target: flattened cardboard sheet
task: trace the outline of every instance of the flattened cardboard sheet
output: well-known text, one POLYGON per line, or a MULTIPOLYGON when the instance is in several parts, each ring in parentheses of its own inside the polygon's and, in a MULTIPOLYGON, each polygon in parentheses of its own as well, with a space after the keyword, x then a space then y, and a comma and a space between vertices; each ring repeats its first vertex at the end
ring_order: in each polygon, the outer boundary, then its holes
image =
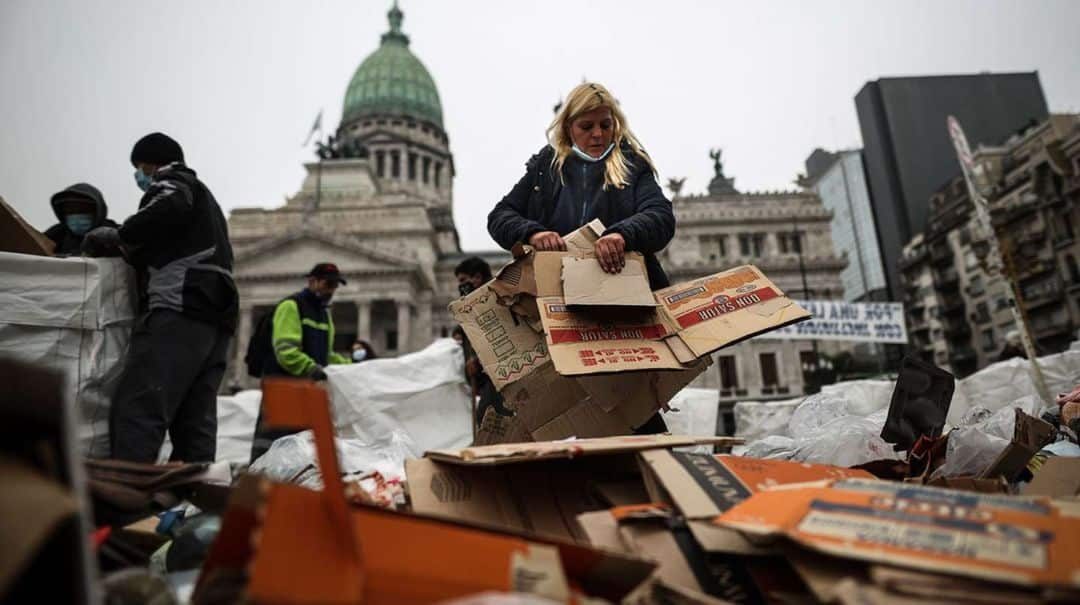
POLYGON ((1034 585, 1074 589, 1080 586, 1080 524, 1080 505, 1075 503, 982 494, 892 482, 849 479, 832 482, 827 487, 813 486, 758 492, 715 519, 718 525, 757 535, 788 538, 809 549, 844 558, 1029 586, 1034 585))
POLYGON ((597 259, 568 256, 562 258, 562 274, 564 298, 567 305, 576 306, 623 306, 651 308, 657 306, 649 285, 643 260, 640 254, 628 253, 626 257, 626 264, 618 274, 607 273, 601 267, 597 259))
POLYGON ((425 457, 458 465, 490 465, 522 463, 540 460, 565 459, 583 456, 636 452, 645 450, 688 446, 704 444, 735 445, 742 443, 742 439, 726 437, 699 437, 661 434, 648 435, 628 435, 589 439, 527 443, 512 443, 448 450, 433 450, 425 453, 425 457))
POLYGON ((0 251, 43 256, 51 256, 55 248, 55 243, 24 220, 20 214, 0 196, 0 251))
POLYGON ((1055 498, 1071 498, 1080 497, 1080 458, 1052 456, 1047 458, 1034 474, 1032 481, 1027 484, 1023 490, 1023 494, 1027 496, 1045 496, 1055 498))

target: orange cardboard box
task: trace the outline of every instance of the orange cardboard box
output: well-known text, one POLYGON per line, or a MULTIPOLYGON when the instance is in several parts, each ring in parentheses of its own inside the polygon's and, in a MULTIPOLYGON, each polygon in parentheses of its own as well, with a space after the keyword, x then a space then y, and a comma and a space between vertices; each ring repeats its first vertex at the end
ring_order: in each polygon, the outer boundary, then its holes
POLYGON ((765 537, 785 537, 810 550, 845 558, 1022 585, 1074 590, 1080 587, 1080 503, 984 494, 892 482, 845 479, 818 486, 797 486, 759 492, 714 519, 715 525, 765 537))

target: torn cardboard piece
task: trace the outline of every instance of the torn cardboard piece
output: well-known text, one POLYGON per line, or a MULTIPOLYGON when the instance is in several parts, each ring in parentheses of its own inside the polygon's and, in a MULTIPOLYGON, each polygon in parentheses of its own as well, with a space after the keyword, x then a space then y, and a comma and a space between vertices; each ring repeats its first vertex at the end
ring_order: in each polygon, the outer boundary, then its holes
POLYGON ((24 220, 18 212, 0 196, 0 251, 43 256, 51 256, 55 249, 55 243, 24 220))
POLYGON ((1044 500, 981 494, 892 482, 846 479, 832 482, 829 486, 795 487, 759 492, 716 518, 717 525, 764 537, 785 537, 810 550, 834 556, 901 567, 1028 586, 1038 585, 1072 589, 1080 587, 1080 561, 1074 555, 1080 547, 1080 516, 1076 506, 1044 500))
POLYGON ((471 447, 454 450, 434 450, 426 453, 424 457, 460 465, 485 465, 510 464, 540 460, 565 459, 594 455, 604 455, 635 452, 647 450, 707 444, 730 446, 741 443, 742 439, 727 437, 701 437, 657 434, 653 435, 629 435, 600 438, 531 443, 512 443, 478 447, 471 447))
POLYGON ((644 451, 639 454, 647 487, 652 500, 658 502, 672 502, 687 519, 691 531, 705 549, 714 552, 746 554, 770 554, 770 549, 747 539, 739 533, 711 524, 711 520, 759 491, 782 485, 841 478, 874 478, 870 473, 860 470, 779 460, 757 459, 725 455, 714 456, 662 450, 644 451))
POLYGON ((636 253, 627 253, 626 263, 621 272, 614 274, 605 272, 595 258, 583 258, 568 256, 562 258, 562 277, 565 303, 570 306, 635 307, 653 308, 657 304, 650 289, 642 256, 636 253))
POLYGON ((1053 440, 1056 433, 1056 428, 1047 422, 1024 413, 1021 409, 1015 408, 1015 414, 1014 435, 1011 441, 992 463, 981 473, 980 478, 995 478, 1001 476, 1012 483, 1024 469, 1034 454, 1053 440))

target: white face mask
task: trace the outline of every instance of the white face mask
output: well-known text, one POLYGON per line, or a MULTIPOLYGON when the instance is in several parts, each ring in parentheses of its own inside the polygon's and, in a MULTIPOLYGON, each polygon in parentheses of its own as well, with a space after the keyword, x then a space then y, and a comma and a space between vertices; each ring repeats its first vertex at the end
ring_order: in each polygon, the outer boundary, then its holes
POLYGON ((589 155, 583 151, 575 144, 572 145, 572 149, 578 157, 585 161, 593 163, 602 161, 607 157, 614 147, 614 142, 612 142, 600 156, 595 158, 589 155))

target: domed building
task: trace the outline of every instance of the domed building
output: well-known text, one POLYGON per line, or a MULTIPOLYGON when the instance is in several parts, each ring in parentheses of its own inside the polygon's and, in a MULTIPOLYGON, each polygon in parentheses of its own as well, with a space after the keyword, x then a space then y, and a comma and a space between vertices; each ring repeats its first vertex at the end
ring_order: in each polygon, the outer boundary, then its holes
MULTIPOLYGON (((332 309, 336 329, 335 350, 346 351, 356 337, 369 341, 380 355, 394 355, 422 348, 438 337, 447 336, 454 324, 445 307, 458 294, 453 268, 464 258, 452 216, 454 165, 435 80, 409 47, 409 39, 402 30, 403 14, 395 3, 388 14, 389 30, 382 35, 380 46, 359 64, 346 89, 341 121, 335 133, 319 145, 318 158, 305 164, 307 174, 299 190, 279 208, 245 208, 233 210, 228 223, 236 257, 235 275, 240 293, 241 316, 228 386, 247 386, 255 383, 246 376, 242 359, 255 322, 276 303, 303 286, 304 276, 316 262, 336 262, 348 281, 336 292, 332 309)), ((503 252, 480 253, 496 267, 510 258, 503 252)))

